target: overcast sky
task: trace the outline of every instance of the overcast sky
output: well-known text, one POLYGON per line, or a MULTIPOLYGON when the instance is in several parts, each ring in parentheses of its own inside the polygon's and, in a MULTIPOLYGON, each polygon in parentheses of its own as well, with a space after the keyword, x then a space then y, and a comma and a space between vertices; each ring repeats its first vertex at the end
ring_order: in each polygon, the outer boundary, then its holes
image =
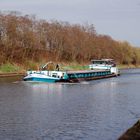
POLYGON ((33 14, 42 19, 51 20, 65 21, 71 23, 83 24, 83 25, 87 23, 89 24, 93 24, 94 25, 97 32, 97 33, 101 34, 105 34, 110 36, 116 40, 125 41, 127 41, 134 46, 139 46, 140 48, 140 0, 0 0, 0 9, 2 12, 5 11, 18 11, 24 14, 33 14))

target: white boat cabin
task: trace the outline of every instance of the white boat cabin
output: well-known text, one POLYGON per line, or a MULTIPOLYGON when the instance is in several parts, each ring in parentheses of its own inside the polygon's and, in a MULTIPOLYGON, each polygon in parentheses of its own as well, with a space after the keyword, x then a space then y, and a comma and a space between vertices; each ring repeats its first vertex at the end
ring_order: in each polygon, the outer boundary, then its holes
POLYGON ((117 66, 116 68, 116 64, 114 60, 112 59, 101 59, 99 60, 91 60, 92 64, 89 65, 89 68, 92 70, 98 70, 96 69, 103 70, 110 70, 112 74, 113 73, 116 73, 114 74, 119 75, 119 72, 117 66))

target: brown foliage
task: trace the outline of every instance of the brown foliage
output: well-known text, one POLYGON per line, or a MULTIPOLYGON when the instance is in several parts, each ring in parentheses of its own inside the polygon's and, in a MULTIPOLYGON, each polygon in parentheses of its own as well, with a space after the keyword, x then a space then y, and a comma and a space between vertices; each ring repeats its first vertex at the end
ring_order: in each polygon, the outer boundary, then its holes
POLYGON ((140 64, 140 49, 132 47, 128 42, 119 42, 114 40, 110 37, 106 35, 99 35, 97 34, 93 25, 87 25, 83 26, 79 25, 71 25, 68 23, 60 22, 56 21, 48 22, 44 20, 36 20, 35 17, 29 16, 28 15, 24 16, 17 15, 16 13, 7 13, 9 14, 2 13, 0 16, 0 63, 4 63, 8 61, 10 62, 14 62, 23 64, 25 60, 40 61, 46 60, 45 61, 51 60, 58 61, 65 61, 69 62, 71 61, 84 62, 88 62, 92 59, 111 58, 115 59, 118 63, 123 64, 140 64))

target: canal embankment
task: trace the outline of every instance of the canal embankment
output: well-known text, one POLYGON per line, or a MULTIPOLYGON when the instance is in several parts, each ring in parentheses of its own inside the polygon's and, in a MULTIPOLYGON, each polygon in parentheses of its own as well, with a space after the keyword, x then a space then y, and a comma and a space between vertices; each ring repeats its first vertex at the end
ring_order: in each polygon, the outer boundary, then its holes
POLYGON ((24 76, 26 74, 23 72, 9 72, 7 73, 0 73, 0 78, 4 77, 8 77, 19 76, 24 76))
POLYGON ((140 140, 140 120, 138 120, 135 124, 124 133, 118 140, 140 140))
MULTIPOLYGON (((34 63, 26 68, 24 66, 20 65, 20 66, 16 64, 6 63, 8 64, 4 64, 0 66, 0 77, 5 77, 20 76, 24 76, 25 74, 27 69, 36 70, 38 70, 39 65, 42 65, 40 64, 36 64, 34 63)), ((89 66, 87 65, 90 65, 86 63, 82 64, 79 64, 75 62, 67 63, 63 63, 63 61, 61 65, 60 63, 60 69, 66 71, 64 70, 68 71, 66 70, 70 71, 69 70, 71 71, 84 70, 89 70, 89 66)), ((118 65, 118 66, 120 70, 125 69, 127 69, 140 68, 140 66, 130 65, 118 65)))

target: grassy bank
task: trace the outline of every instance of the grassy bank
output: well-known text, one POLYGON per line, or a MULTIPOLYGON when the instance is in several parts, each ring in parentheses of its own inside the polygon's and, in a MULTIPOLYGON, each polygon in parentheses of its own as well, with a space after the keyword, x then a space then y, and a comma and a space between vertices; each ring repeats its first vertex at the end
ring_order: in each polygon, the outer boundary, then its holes
MULTIPOLYGON (((26 71, 30 69, 31 70, 38 70, 39 68, 42 64, 41 63, 31 62, 33 61, 28 61, 27 63, 26 61, 24 65, 21 65, 13 63, 8 63, 0 65, 0 73, 25 73, 26 71)), ((76 62, 66 63, 62 62, 64 63, 57 63, 60 64, 60 70, 84 70, 89 69, 88 66, 90 64, 80 64, 76 62)), ((119 69, 135 68, 140 68, 140 66, 136 65, 118 65, 119 69)), ((56 64, 55 62, 54 64, 56 64)))
MULTIPOLYGON (((0 65, 0 73, 13 73, 18 72, 16 73, 21 72, 19 73, 23 72, 21 73, 25 72, 30 69, 31 70, 38 70, 42 65, 43 67, 44 63, 42 64, 43 63, 38 63, 29 61, 27 62, 23 65, 21 65, 13 63, 8 63, 0 65)), ((73 63, 58 63, 60 65, 60 70, 83 70, 88 69, 88 65, 83 64, 79 64, 75 62, 71 62, 73 63)), ((55 66, 55 65, 53 67, 54 70, 55 66)), ((53 63, 56 64, 57 64, 57 63, 53 63)))
POLYGON ((25 72, 25 68, 24 70, 23 66, 15 64, 7 63, 0 66, 0 73, 18 73, 25 72))
POLYGON ((37 70, 39 66, 39 64, 35 62, 31 61, 29 61, 25 62, 22 66, 22 64, 12 63, 8 63, 10 62, 3 64, 1 64, 0 67, 0 73, 24 73, 28 70, 30 69, 33 70, 37 70))
POLYGON ((64 70, 84 70, 88 69, 88 64, 80 64, 76 62, 72 62, 70 63, 62 63, 62 65, 60 65, 61 69, 64 70))
POLYGON ((136 68, 140 68, 140 65, 134 65, 130 64, 132 65, 118 65, 118 68, 121 69, 125 69, 136 68))

